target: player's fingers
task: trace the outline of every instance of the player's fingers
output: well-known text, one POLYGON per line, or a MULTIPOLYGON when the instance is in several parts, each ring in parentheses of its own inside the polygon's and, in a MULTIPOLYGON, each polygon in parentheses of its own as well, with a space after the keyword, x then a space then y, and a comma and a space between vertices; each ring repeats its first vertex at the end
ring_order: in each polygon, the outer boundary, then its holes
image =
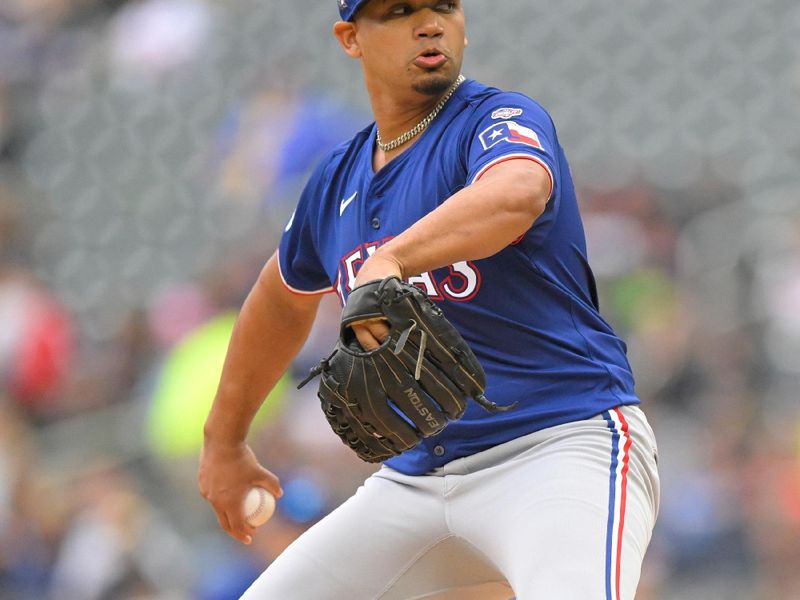
POLYGON ((387 320, 379 317, 357 321, 350 324, 360 342, 362 337, 370 344, 369 348, 361 344, 364 349, 370 350, 378 346, 372 346, 376 341, 379 346, 388 336, 390 328, 387 320))
POLYGON ((211 502, 214 511, 220 526, 229 536, 245 544, 250 545, 255 529, 245 523, 243 504, 236 506, 234 510, 227 509, 215 502, 211 502))
POLYGON ((213 507, 219 524, 221 528, 227 532, 230 528, 228 520, 226 515, 224 511, 220 510, 215 507, 213 507))
POLYGON ((365 323, 354 325, 352 328, 360 345, 364 350, 368 351, 376 349, 380 346, 380 341, 373 333, 370 327, 365 323))
POLYGON ((268 471, 265 470, 264 477, 253 482, 255 487, 260 487, 266 490, 276 498, 282 497, 283 491, 278 477, 268 471))
POLYGON ((389 323, 384 317, 370 317, 372 318, 367 318, 353 321, 349 323, 350 326, 361 325, 368 325, 376 323, 389 323))
POLYGON ((242 506, 234 513, 229 513, 228 518, 230 526, 228 533, 233 537, 244 544, 249 545, 252 541, 252 537, 255 533, 255 529, 246 523, 243 508, 242 506))
POLYGON ((220 527, 230 536, 245 544, 249 544, 251 540, 237 533, 232 527, 227 514, 224 510, 218 509, 214 506, 215 513, 220 527))
POLYGON ((387 320, 374 320, 366 323, 366 325, 373 337, 381 343, 389 336, 390 329, 387 320))

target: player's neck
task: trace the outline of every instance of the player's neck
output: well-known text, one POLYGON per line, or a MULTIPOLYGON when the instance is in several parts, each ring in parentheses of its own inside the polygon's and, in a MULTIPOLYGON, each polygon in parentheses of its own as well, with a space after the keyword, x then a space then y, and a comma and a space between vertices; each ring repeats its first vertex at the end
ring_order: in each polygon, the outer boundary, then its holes
MULTIPOLYGON (((394 140, 413 129, 432 112, 446 92, 436 96, 429 96, 413 92, 402 96, 376 90, 369 89, 371 105, 378 131, 384 143, 394 140)), ((416 136, 398 147, 385 152, 376 146, 373 158, 373 168, 376 172, 394 158, 412 146, 420 137, 416 136)))
POLYGON ((401 91, 381 85, 372 85, 367 81, 367 88, 374 117, 381 135, 385 141, 395 139, 413 128, 428 116, 447 92, 446 90, 439 94, 433 96, 420 93, 410 89, 401 91))
POLYGON ((408 103, 385 102, 373 103, 373 112, 378 129, 384 141, 392 140, 411 130, 427 117, 437 105, 440 98, 436 97, 410 107, 408 103))

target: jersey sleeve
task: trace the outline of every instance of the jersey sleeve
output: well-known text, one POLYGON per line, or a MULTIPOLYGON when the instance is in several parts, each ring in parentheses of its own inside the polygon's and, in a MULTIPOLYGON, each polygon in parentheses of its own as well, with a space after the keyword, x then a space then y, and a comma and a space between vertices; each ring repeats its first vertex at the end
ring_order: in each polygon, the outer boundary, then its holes
POLYGON ((558 175, 558 164, 556 159, 557 145, 555 129, 547 112, 534 101, 521 94, 507 92, 494 95, 479 106, 473 118, 467 159, 468 183, 476 181, 493 166, 508 159, 521 158, 533 160, 541 165, 549 174, 551 181, 551 194, 555 187, 558 175))
POLYGON ((301 196, 297 206, 284 229, 278 251, 279 270, 283 282, 290 291, 299 294, 309 295, 326 293, 332 290, 331 282, 319 256, 317 234, 314 224, 320 220, 314 217, 319 214, 325 184, 324 180, 325 162, 318 167, 309 180, 301 196))
POLYGON ((477 107, 467 131, 470 138, 465 140, 466 154, 467 186, 477 181, 494 166, 508 160, 523 159, 534 161, 546 171, 550 180, 550 193, 545 211, 525 236, 530 242, 538 244, 545 238, 554 221, 558 211, 558 184, 560 177, 558 156, 559 148, 554 125, 548 113, 536 102, 521 94, 510 92, 504 92, 492 96, 477 107))

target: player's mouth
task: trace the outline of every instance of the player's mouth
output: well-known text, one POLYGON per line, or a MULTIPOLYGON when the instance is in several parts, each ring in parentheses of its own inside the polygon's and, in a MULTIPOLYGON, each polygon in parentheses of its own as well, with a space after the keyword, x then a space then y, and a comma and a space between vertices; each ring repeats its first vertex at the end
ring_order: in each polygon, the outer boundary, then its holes
POLYGON ((433 49, 427 49, 420 53, 414 61, 414 64, 423 69, 435 69, 440 67, 449 59, 440 50, 431 48, 433 49))

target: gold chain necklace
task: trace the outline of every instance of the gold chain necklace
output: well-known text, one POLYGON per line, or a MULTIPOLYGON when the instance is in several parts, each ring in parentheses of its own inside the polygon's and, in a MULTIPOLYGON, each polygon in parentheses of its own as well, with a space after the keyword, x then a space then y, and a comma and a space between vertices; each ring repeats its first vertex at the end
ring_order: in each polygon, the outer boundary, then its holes
POLYGON ((395 149, 411 140, 425 130, 436 117, 446 104, 460 85, 465 81, 465 77, 460 74, 447 93, 428 116, 426 117, 413 128, 400 136, 386 143, 382 142, 380 132, 376 130, 376 139, 379 149, 384 152, 388 152, 395 149))

